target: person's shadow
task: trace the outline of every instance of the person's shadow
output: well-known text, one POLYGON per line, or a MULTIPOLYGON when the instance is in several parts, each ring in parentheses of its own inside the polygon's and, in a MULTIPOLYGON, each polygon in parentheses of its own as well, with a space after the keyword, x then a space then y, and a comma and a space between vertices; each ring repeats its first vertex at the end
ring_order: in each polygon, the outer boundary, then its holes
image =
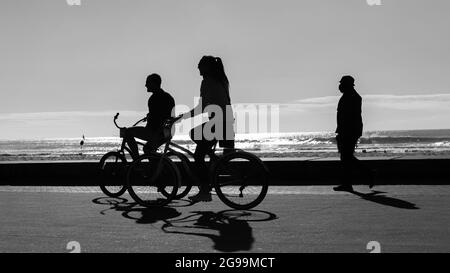
POLYGON ((369 193, 362 193, 354 190, 349 192, 360 197, 363 199, 383 205, 399 208, 404 209, 418 209, 420 208, 416 206, 416 204, 403 200, 391 197, 384 195, 386 192, 377 191, 373 191, 369 193))
MULTIPOLYGON (((218 212, 218 213, 210 211, 195 211, 183 218, 173 221, 169 221, 160 228, 167 233, 199 236, 211 239, 214 243, 214 249, 224 252, 247 251, 251 250, 255 240, 253 236, 253 229, 249 224, 250 218, 244 219, 232 214, 227 216, 227 211, 218 212), (218 235, 208 232, 199 232, 202 230, 213 231, 217 231, 218 235), (189 225, 177 225, 177 223, 190 223, 189 225)), ((268 212, 258 211, 243 211, 243 215, 250 216, 251 218, 252 213, 257 214, 265 214, 265 219, 256 221, 268 221, 278 218, 273 214, 268 212)))

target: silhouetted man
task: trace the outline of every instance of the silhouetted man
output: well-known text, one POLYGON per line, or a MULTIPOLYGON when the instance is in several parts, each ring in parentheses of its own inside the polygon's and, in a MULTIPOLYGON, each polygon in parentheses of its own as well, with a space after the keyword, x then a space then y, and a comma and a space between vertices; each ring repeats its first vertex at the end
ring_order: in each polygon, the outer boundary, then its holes
POLYGON ((339 150, 343 173, 342 178, 342 185, 333 188, 338 191, 353 191, 351 173, 354 167, 358 164, 358 160, 354 155, 355 149, 358 139, 362 136, 363 128, 362 115, 361 117, 362 100, 361 96, 357 93, 354 87, 354 77, 346 75, 340 80, 339 91, 343 94, 340 99, 337 110, 337 123, 336 136, 338 151, 339 150))
POLYGON ((161 77, 157 74, 152 74, 147 77, 146 84, 147 92, 150 92, 154 94, 148 99, 148 106, 147 123, 145 127, 135 127, 127 128, 125 135, 125 139, 130 149, 133 159, 136 159, 139 155, 138 147, 135 138, 138 138, 147 141, 147 143, 144 148, 144 151, 155 151, 160 145, 164 143, 163 126, 165 120, 172 117, 172 112, 175 105, 175 102, 172 96, 161 88, 161 77))

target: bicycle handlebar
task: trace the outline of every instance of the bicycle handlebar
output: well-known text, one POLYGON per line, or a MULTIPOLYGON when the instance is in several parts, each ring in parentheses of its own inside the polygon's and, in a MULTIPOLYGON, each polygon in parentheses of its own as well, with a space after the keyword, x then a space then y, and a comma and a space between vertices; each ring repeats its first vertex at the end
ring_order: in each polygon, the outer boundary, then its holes
POLYGON ((179 121, 182 117, 184 115, 179 115, 179 116, 167 119, 165 121, 163 126, 167 128, 167 127, 171 128, 173 124, 174 124, 179 121))
POLYGON ((122 129, 125 127, 122 127, 118 126, 117 122, 115 121, 118 119, 119 113, 116 113, 115 117, 114 115, 114 120, 113 120, 115 125, 118 129, 122 129))
MULTIPOLYGON (((114 121, 113 119, 115 126, 119 129, 126 129, 126 127, 121 127, 117 124, 117 120, 119 116, 120 113, 116 113, 115 117, 114 115, 114 121)), ((135 126, 144 121, 148 118, 146 117, 145 117, 141 119, 136 122, 133 126, 135 126)))
POLYGON ((145 117, 141 119, 134 124, 133 127, 137 125, 142 122, 146 121, 148 119, 145 117))

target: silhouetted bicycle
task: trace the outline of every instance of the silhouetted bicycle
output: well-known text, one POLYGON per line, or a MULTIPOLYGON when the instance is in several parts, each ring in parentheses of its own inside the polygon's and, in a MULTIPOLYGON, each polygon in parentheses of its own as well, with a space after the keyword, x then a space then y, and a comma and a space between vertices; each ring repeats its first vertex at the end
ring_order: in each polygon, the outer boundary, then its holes
MULTIPOLYGON (((193 157, 193 153, 187 149, 171 141, 172 137, 172 127, 181 117, 166 120, 164 127, 164 136, 166 140, 163 153, 151 153, 145 154, 131 164, 127 176, 129 193, 138 204, 145 206, 150 206, 166 204, 173 199, 180 199, 188 195, 194 185, 199 180, 191 170, 189 157, 193 157), (184 180, 181 184, 179 169, 173 164, 173 160, 179 161, 184 180), (154 198, 161 193, 166 198, 154 198), (177 180, 175 184, 172 180, 177 180)), ((209 154, 209 174, 211 185, 220 200, 231 208, 244 210, 253 208, 262 202, 268 192, 269 172, 266 166, 257 156, 239 149, 224 149, 223 154, 216 155, 216 144, 209 154)))
MULTIPOLYGON (((120 130, 120 136, 123 140, 121 146, 119 150, 109 152, 104 155, 101 159, 99 164, 101 172, 102 179, 100 184, 100 188, 105 195, 112 197, 118 197, 125 193, 127 189, 126 180, 126 176, 130 162, 132 161, 130 149, 126 145, 124 137, 125 131, 128 128, 118 126, 117 121, 119 114, 118 112, 114 117, 114 123, 116 127, 120 130)), ((146 120, 146 118, 142 118, 133 125, 133 127, 146 120)), ((138 145, 144 146, 144 143, 137 141, 138 145)))

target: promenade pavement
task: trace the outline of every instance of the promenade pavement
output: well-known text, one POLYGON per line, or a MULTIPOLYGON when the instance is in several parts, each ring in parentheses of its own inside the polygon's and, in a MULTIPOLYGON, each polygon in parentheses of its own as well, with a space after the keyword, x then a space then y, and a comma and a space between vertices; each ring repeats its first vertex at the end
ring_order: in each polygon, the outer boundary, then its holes
POLYGON ((80 245, 80 252, 146 252, 169 253, 266 252, 284 253, 315 252, 347 252, 368 253, 368 243, 379 245, 381 252, 450 252, 450 186, 405 186, 378 186, 373 191, 364 186, 355 186, 356 193, 335 193, 330 186, 272 186, 264 202, 252 211, 234 211, 227 207, 214 195, 213 202, 192 204, 185 200, 174 202, 170 207, 158 209, 145 209, 134 204, 127 193, 120 199, 106 198, 97 187, 54 187, 34 186, 28 187, 0 186, 0 252, 52 252, 61 253, 70 252, 73 245, 80 245))

